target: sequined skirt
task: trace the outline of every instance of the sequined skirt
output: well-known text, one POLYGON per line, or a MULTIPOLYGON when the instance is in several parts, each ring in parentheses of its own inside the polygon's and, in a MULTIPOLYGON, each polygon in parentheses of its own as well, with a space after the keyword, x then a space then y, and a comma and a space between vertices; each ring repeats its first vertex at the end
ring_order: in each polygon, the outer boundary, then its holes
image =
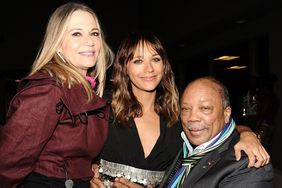
POLYGON ((165 171, 154 171, 141 169, 126 165, 118 163, 110 162, 102 159, 101 158, 99 167, 99 171, 103 180, 106 181, 112 181, 117 177, 124 177, 128 179, 129 181, 137 183, 143 185, 151 185, 155 186, 161 183, 162 180, 165 174, 165 171))

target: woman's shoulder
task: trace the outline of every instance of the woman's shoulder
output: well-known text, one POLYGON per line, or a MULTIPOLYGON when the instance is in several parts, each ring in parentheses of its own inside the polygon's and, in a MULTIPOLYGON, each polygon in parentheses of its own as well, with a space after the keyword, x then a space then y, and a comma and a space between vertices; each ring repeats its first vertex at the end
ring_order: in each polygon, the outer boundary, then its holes
POLYGON ((52 84, 51 83, 50 85, 51 81, 49 81, 49 84, 45 83, 38 77, 37 78, 28 76, 21 80, 21 81, 18 86, 18 90, 14 97, 12 99, 10 103, 9 109, 7 113, 9 117, 14 111, 20 107, 24 107, 26 109, 33 108, 34 106, 38 107, 38 104, 51 104, 56 103, 59 101, 63 94, 61 89, 52 84))
POLYGON ((59 83, 58 82, 55 77, 54 77, 47 73, 37 72, 39 73, 32 74, 34 75, 29 75, 22 79, 19 84, 18 87, 18 91, 25 90, 23 89, 28 89, 36 86, 49 85, 51 87, 60 87, 59 83))
POLYGON ((62 89, 59 86, 56 82, 54 78, 53 79, 50 75, 42 74, 33 74, 35 75, 28 76, 22 79, 18 85, 17 88, 17 92, 14 96, 13 101, 21 100, 20 101, 24 100, 26 101, 31 100, 35 100, 39 98, 46 98, 58 99, 58 100, 62 97, 63 93, 62 89))

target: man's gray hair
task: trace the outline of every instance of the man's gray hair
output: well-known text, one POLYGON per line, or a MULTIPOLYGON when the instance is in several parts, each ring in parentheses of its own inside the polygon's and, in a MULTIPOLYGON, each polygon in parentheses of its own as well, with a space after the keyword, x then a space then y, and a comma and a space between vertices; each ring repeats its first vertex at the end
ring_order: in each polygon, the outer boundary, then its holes
POLYGON ((227 108, 226 107, 230 106, 230 101, 229 92, 227 88, 222 82, 215 78, 211 76, 203 76, 205 77, 201 77, 194 80, 190 83, 189 84, 189 85, 193 83, 194 82, 201 80, 206 80, 210 81, 218 86, 218 91, 222 99, 223 108, 227 108))

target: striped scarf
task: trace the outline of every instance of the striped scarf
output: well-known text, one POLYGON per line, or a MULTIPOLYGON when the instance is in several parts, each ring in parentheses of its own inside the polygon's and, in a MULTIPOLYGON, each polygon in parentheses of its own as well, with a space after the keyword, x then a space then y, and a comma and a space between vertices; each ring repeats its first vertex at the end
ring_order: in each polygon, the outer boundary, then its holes
POLYGON ((182 166, 177 172, 174 176, 168 187, 171 188, 179 188, 181 184, 182 184, 192 168, 196 163, 208 153, 212 151, 221 145, 233 132, 235 128, 235 123, 234 121, 231 117, 229 121, 216 139, 205 148, 204 150, 194 154, 190 156, 188 156, 187 148, 184 142, 183 145, 183 155, 182 166))

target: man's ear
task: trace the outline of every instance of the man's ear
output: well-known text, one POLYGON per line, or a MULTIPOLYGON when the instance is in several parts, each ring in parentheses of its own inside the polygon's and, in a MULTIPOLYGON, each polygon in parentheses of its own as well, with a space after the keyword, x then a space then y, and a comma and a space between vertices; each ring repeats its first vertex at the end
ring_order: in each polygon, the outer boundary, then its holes
POLYGON ((228 123, 230 118, 231 114, 232 111, 230 106, 229 106, 225 108, 224 111, 224 119, 225 123, 228 123))

